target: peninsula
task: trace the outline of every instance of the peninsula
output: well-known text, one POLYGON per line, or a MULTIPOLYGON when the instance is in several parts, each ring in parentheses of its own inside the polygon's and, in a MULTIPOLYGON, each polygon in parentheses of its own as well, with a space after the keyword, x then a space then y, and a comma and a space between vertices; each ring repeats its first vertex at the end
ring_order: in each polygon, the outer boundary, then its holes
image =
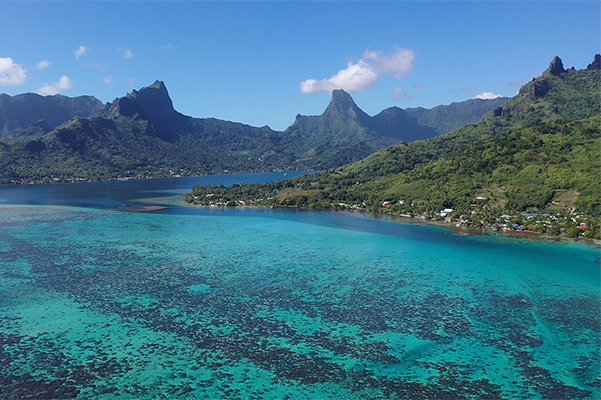
POLYGON ((353 209, 452 222, 460 224, 510 230, 528 230, 547 233, 600 238, 601 194, 599 190, 601 179, 601 87, 601 56, 597 55, 585 70, 564 69, 561 59, 555 57, 546 71, 539 77, 524 85, 517 95, 499 107, 484 115, 478 123, 464 126, 442 136, 411 143, 401 142, 378 152, 356 163, 318 173, 272 183, 234 185, 230 187, 196 186, 183 198, 188 204, 234 206, 302 207, 324 209, 353 209))

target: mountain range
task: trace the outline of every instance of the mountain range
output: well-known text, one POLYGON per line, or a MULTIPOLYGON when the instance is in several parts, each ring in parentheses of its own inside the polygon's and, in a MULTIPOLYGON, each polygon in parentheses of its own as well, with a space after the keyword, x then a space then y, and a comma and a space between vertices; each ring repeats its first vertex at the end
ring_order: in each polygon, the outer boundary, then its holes
MULTIPOLYGON (((326 208, 348 207, 413 215, 430 214, 447 209, 464 216, 475 215, 479 218, 495 218, 501 214, 521 212, 534 208, 552 211, 575 211, 589 215, 601 215, 601 97, 601 55, 595 55, 594 61, 583 70, 565 69, 561 60, 556 56, 542 75, 522 86, 518 94, 482 117, 478 123, 463 126, 447 134, 411 143, 398 143, 357 162, 342 167, 278 182, 222 188, 196 186, 186 199, 191 203, 251 204, 274 206, 296 206, 326 208)), ((601 225, 592 234, 601 236, 601 225)))
POLYGON ((297 116, 295 122, 282 133, 266 127, 257 127, 211 118, 193 118, 175 111, 164 82, 156 81, 153 85, 137 90, 104 105, 93 97, 40 96, 33 93, 14 96, 2 95, 0 105, 0 183, 86 181, 163 176, 183 176, 232 172, 258 172, 276 170, 326 169, 354 162, 395 143, 422 140, 443 134, 456 127, 478 121, 483 114, 497 107, 508 99, 479 100, 475 99, 427 110, 422 108, 404 110, 397 107, 391 107, 372 117, 363 112, 354 102, 350 95, 342 90, 333 90, 331 103, 320 116, 297 116))

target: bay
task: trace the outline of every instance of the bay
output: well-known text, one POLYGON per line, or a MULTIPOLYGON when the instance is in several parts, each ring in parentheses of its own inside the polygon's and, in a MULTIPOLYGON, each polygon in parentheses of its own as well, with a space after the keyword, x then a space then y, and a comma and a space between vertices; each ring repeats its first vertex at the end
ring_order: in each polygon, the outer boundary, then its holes
POLYGON ((90 398, 101 399, 196 398, 287 399, 492 398, 600 398, 601 343, 599 246, 585 242, 520 239, 498 234, 464 236, 446 228, 360 214, 302 210, 194 208, 184 206, 179 197, 195 183, 228 184, 284 178, 283 173, 271 173, 82 184, 0 186, 0 398, 90 398))

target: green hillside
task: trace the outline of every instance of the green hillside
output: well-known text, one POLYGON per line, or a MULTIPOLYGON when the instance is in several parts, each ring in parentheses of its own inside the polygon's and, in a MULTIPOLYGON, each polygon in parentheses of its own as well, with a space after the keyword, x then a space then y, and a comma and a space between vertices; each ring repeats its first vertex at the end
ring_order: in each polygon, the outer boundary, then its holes
POLYGON ((27 93, 14 96, 0 94, 0 140, 15 142, 22 139, 42 136, 61 124, 77 116, 82 117, 88 117, 94 115, 103 108, 102 102, 91 96, 83 96, 72 98, 63 95, 43 96, 32 93, 27 93))
POLYGON ((315 160, 313 167, 317 169, 327 169, 333 165, 338 166, 362 159, 377 151, 402 141, 411 142, 427 139, 447 133, 460 126, 476 122, 487 112, 504 103, 508 99, 502 98, 487 100, 470 100, 445 106, 440 106, 433 109, 412 109, 404 110, 397 107, 388 108, 374 116, 369 116, 356 105, 350 95, 342 90, 333 90, 332 100, 324 112, 318 116, 304 116, 298 115, 295 122, 283 133, 291 138, 302 138, 301 145, 296 151, 300 158, 310 158, 315 160), (329 160, 340 160, 333 164, 329 160))
POLYGON ((272 131, 268 128, 255 128, 223 121, 207 121, 198 128, 197 135, 182 135, 176 140, 165 140, 166 133, 149 121, 138 116, 134 118, 120 115, 111 118, 76 118, 62 125, 52 132, 38 139, 15 143, 11 145, 0 144, 0 183, 17 183, 21 180, 40 182, 87 181, 142 178, 161 176, 185 176, 236 171, 259 172, 272 169, 280 169, 292 162, 286 155, 275 153, 271 139, 272 131), (218 137, 219 142, 216 146, 201 135, 218 137))
MULTIPOLYGON (((27 127, 20 135, 32 136, 24 141, 0 142, 0 183, 89 181, 119 179, 129 179, 164 176, 183 176, 237 172, 262 172, 276 170, 322 170, 355 162, 399 140, 416 140, 424 129, 432 136, 437 133, 421 126, 399 108, 389 109, 375 117, 370 117, 358 108, 349 95, 341 90, 334 91, 330 105, 321 116, 310 117, 298 116, 296 122, 285 132, 274 131, 266 126, 261 128, 210 118, 192 118, 176 111, 163 82, 157 81, 153 85, 134 91, 96 111, 93 116, 68 120, 54 129, 47 122, 60 123, 67 114, 45 115, 46 108, 41 107, 36 114, 24 109, 4 108, 9 120, 27 127), (33 114, 49 119, 30 123, 33 114)), ((83 112, 82 99, 69 103, 66 97, 30 95, 10 99, 30 100, 27 104, 38 102, 63 105, 61 110, 83 112), (74 105, 69 108, 62 103, 74 105)), ((489 101, 486 109, 491 109, 500 102, 489 101)), ((476 113, 484 112, 482 108, 477 108, 476 113)))
POLYGON ((455 152, 448 157, 416 168, 406 173, 391 174, 381 179, 338 189, 345 194, 345 201, 355 202, 361 198, 374 209, 380 208, 384 202, 395 203, 393 209, 403 213, 416 213, 413 208, 423 211, 435 211, 451 207, 461 214, 468 213, 478 197, 486 198, 486 203, 508 213, 524 211, 531 208, 546 208, 557 209, 552 199, 559 199, 564 193, 572 192, 573 207, 580 212, 593 215, 601 215, 601 194, 599 190, 601 179, 601 116, 597 115, 588 119, 567 123, 538 124, 525 128, 516 129, 507 134, 481 141, 455 152))
POLYGON ((536 208, 546 212, 567 213, 574 211, 593 216, 601 215, 601 197, 599 186, 601 179, 601 71, 592 69, 578 71, 557 69, 557 58, 542 76, 525 85, 518 95, 506 102, 501 109, 485 115, 479 123, 462 127, 446 135, 414 143, 401 143, 374 154, 361 161, 338 169, 269 184, 239 185, 233 188, 205 188, 197 186, 185 200, 198 204, 221 203, 230 205, 240 201, 246 204, 332 208, 354 208, 408 215, 424 215, 434 217, 446 208, 454 218, 481 222, 496 215, 518 213, 536 208))
POLYGON ((426 109, 421 107, 404 109, 407 115, 415 120, 418 125, 428 127, 436 132, 436 136, 442 135, 452 131, 462 126, 479 122, 482 116, 491 110, 490 105, 494 103, 494 107, 500 106, 509 99, 505 98, 497 98, 488 100, 478 99, 472 99, 462 102, 457 102, 446 105, 437 106, 431 109, 426 109))

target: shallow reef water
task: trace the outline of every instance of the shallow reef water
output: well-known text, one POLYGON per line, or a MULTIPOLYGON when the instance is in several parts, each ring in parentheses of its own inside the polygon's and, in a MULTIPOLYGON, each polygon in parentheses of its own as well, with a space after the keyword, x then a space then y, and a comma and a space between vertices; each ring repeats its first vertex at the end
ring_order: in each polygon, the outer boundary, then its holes
POLYGON ((569 241, 558 244, 495 236, 455 236, 444 228, 375 220, 340 213, 239 210, 235 212, 209 213, 183 207, 147 212, 67 206, 3 204, 0 211, 0 397, 10 399, 149 399, 154 398, 209 399, 463 399, 501 398, 516 399, 600 399, 601 343, 599 249, 569 241))

